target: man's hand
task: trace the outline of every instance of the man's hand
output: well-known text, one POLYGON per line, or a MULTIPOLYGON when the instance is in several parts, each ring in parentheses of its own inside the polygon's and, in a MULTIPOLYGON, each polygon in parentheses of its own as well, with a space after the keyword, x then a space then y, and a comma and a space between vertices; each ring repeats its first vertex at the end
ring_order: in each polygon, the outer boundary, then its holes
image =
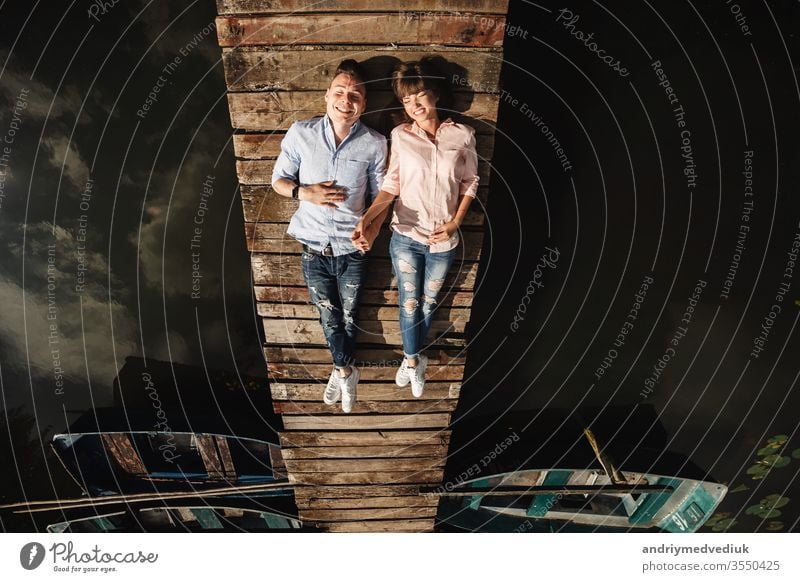
POLYGON ((428 240, 429 244, 434 244, 449 241, 453 234, 458 231, 459 225, 454 221, 450 221, 436 228, 430 235, 428 240))
POLYGON ((351 235, 351 239, 355 247, 360 251, 365 253, 369 251, 374 241, 375 236, 369 237, 369 232, 371 229, 365 227, 362 218, 358 223, 351 235))
POLYGON ((346 198, 345 194, 346 188, 339 186, 333 186, 333 180, 316 184, 301 187, 299 193, 300 200, 334 208, 339 208, 334 202, 343 202, 346 198))

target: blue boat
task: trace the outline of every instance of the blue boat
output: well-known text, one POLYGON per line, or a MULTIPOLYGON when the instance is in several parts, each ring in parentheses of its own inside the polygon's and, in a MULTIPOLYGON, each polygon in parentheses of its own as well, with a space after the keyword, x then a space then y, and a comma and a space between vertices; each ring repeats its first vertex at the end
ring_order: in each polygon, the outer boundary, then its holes
POLYGON ((617 483, 602 469, 545 469, 515 471, 465 481, 448 490, 431 492, 442 496, 439 513, 439 531, 519 532, 637 532, 656 531, 677 533, 697 531, 713 513, 727 492, 726 485, 705 481, 625 471, 625 483, 617 483))

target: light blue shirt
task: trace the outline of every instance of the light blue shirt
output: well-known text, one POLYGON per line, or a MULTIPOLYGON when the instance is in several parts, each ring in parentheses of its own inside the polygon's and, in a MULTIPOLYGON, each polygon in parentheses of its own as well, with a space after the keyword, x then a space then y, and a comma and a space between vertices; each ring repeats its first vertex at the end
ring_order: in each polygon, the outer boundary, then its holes
POLYGON ((302 185, 310 185, 333 180, 334 185, 346 187, 346 201, 336 203, 339 208, 332 208, 301 200, 289 224, 288 234, 312 248, 321 251, 330 243, 335 256, 356 252, 350 237, 358 222, 378 192, 384 177, 387 152, 386 139, 378 132, 357 121, 346 138, 336 148, 333 130, 329 117, 325 116, 292 123, 281 144, 281 152, 275 164, 272 176, 273 183, 282 178, 292 180, 302 185))

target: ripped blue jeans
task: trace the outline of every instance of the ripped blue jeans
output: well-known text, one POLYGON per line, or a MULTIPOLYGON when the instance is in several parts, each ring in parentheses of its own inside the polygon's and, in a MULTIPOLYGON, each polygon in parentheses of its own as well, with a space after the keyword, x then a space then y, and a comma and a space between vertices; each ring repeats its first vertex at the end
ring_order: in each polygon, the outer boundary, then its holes
POLYGON ((318 309, 322 328, 332 355, 334 365, 338 368, 350 366, 354 360, 353 355, 358 327, 358 308, 366 272, 367 257, 358 252, 337 256, 325 256, 304 252, 301 257, 303 273, 311 301, 318 309))
POLYGON ((457 248, 444 252, 430 253, 429 246, 393 231, 390 246, 390 256, 399 291, 399 318, 404 354, 406 358, 416 358, 422 350, 433 320, 433 315, 437 305, 437 298, 442 288, 449 269, 454 259, 457 248))

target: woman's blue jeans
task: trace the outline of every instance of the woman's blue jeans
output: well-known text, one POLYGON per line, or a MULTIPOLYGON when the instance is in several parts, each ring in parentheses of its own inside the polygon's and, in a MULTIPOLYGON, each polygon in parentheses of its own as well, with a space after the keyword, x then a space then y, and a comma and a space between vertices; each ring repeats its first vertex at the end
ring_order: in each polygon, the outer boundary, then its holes
POLYGON ((398 283, 399 297, 399 320, 405 358, 416 358, 423 349, 427 335, 432 323, 438 296, 443 286, 449 269, 455 257, 456 249, 444 252, 434 253, 429 252, 429 246, 418 242, 406 236, 393 232, 390 245, 390 254, 394 273, 398 283))

